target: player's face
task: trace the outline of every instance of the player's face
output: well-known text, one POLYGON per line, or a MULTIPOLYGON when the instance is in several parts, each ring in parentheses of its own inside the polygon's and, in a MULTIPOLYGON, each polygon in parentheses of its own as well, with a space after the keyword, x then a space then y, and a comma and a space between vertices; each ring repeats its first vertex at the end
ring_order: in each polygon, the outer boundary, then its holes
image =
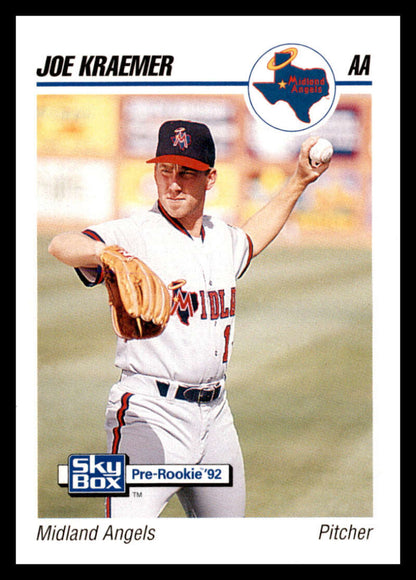
POLYGON ((207 171, 207 172, 195 170, 187 167, 164 163, 158 163, 155 167, 155 177, 158 193, 159 201, 168 213, 179 220, 196 219, 202 215, 205 201, 205 193, 215 184, 216 174, 215 168, 207 171))

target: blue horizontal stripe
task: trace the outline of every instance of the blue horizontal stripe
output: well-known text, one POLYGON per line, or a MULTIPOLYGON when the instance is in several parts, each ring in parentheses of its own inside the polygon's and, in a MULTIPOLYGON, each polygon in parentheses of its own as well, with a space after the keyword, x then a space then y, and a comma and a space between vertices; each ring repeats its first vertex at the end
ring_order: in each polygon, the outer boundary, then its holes
POLYGON ((372 85, 372 81, 336 81, 336 83, 334 83, 338 86, 368 86, 372 85))
MULTIPOLYGON (((42 81, 37 83, 37 87, 75 87, 82 86, 86 87, 105 86, 111 87, 134 86, 153 86, 158 87, 169 86, 173 87, 190 86, 207 86, 218 87, 225 86, 244 87, 248 86, 248 81, 42 81)), ((336 86, 372 86, 372 81, 355 81, 335 81, 336 86)))
POLYGON ((241 82, 237 81, 160 81, 81 81, 77 82, 69 81, 59 81, 55 82, 51 81, 52 82, 38 82, 37 86, 41 87, 44 86, 52 87, 61 86, 248 86, 246 81, 241 82))

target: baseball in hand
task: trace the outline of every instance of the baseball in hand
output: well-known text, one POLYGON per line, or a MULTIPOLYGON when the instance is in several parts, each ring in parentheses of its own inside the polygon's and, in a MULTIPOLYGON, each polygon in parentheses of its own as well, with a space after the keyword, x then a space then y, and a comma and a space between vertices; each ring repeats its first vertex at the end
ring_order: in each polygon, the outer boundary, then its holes
POLYGON ((327 163, 331 160, 333 153, 333 149, 332 145, 328 140, 323 138, 319 138, 317 142, 312 147, 309 154, 311 164, 313 167, 317 167, 323 163, 327 163))

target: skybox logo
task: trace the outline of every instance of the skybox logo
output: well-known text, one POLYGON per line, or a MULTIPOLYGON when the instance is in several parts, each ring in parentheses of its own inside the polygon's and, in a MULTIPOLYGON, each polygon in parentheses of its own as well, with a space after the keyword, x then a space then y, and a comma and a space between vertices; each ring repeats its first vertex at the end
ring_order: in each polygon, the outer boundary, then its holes
POLYGON ((257 60, 251 72, 248 85, 248 94, 251 105, 256 114, 267 124, 282 131, 296 132, 308 130, 322 121, 334 107, 336 88, 335 77, 329 64, 323 56, 316 51, 306 46, 298 44, 283 44, 270 49, 257 60))
POLYGON ((84 454, 80 455, 71 455, 68 460, 68 493, 71 494, 123 494, 126 490, 125 468, 126 464, 125 455, 119 454, 88 455, 84 454))

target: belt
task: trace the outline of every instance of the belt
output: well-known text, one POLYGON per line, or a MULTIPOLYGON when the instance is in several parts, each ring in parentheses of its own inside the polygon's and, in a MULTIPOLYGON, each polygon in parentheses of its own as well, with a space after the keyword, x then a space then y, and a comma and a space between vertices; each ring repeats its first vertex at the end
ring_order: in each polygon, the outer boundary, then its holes
MULTIPOLYGON (((212 385, 205 387, 183 386, 179 385, 174 396, 175 399, 184 400, 191 402, 204 403, 213 401, 219 397, 221 390, 221 383, 216 385, 212 385)), ((156 382, 160 395, 166 397, 171 384, 162 382, 157 380, 156 382)))

